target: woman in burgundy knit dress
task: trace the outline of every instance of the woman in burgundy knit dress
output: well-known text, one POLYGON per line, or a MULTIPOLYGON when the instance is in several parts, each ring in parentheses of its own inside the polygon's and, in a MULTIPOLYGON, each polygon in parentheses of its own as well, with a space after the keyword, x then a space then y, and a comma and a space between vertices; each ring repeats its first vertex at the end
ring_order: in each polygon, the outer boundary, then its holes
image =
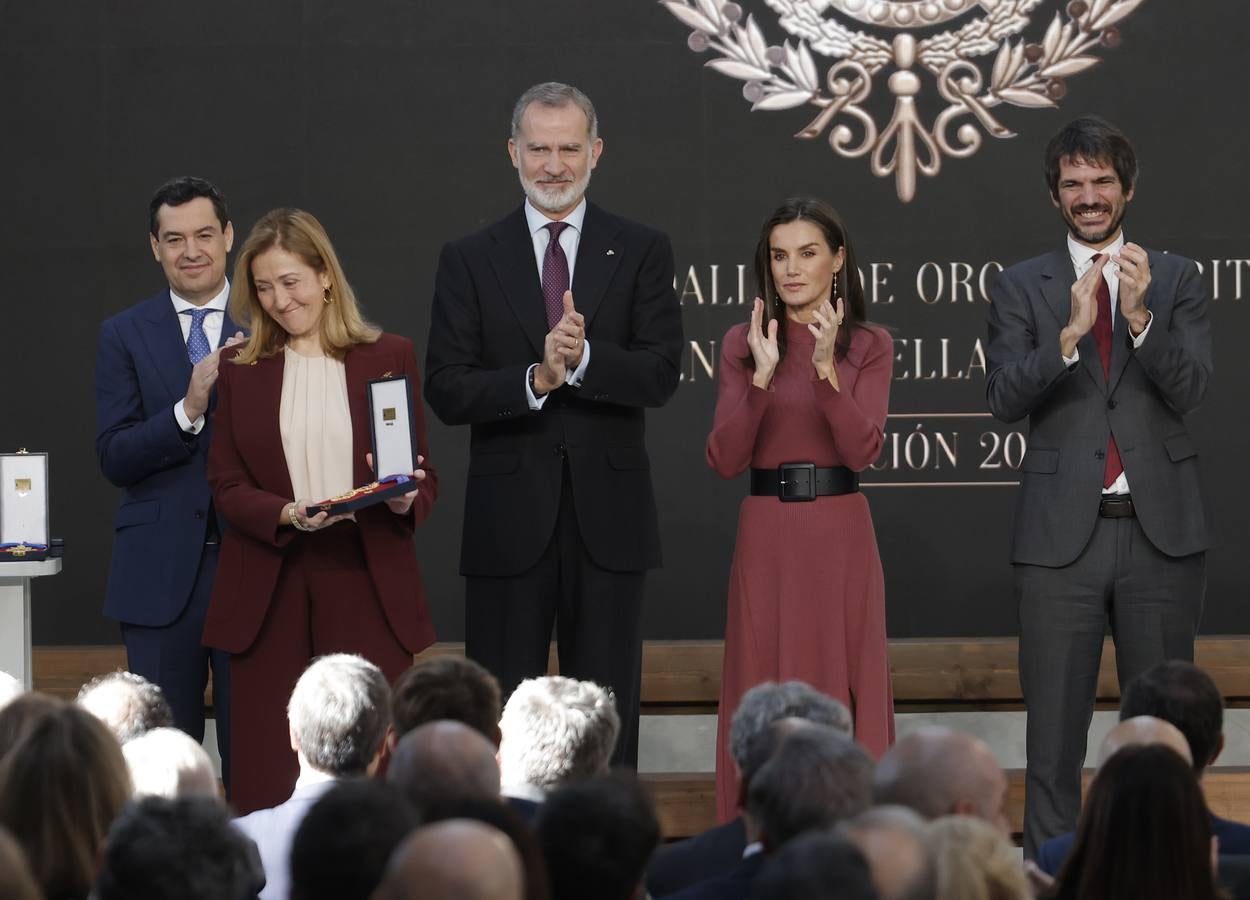
POLYGON ((723 341, 714 425, 707 444, 707 460, 720 476, 730 479, 751 468, 750 494, 742 502, 730 578, 717 759, 718 816, 722 822, 734 817, 738 800, 737 772, 728 747, 729 721, 745 691, 761 681, 800 679, 846 703, 854 715, 856 739, 878 758, 894 740, 894 727, 885 624, 883 574, 867 499, 858 491, 858 473, 877 459, 882 445, 892 367, 892 340, 883 329, 868 324, 851 240, 836 211, 820 200, 800 198, 786 201, 763 225, 755 256, 755 274, 763 299, 755 299, 750 321, 730 328, 723 341))

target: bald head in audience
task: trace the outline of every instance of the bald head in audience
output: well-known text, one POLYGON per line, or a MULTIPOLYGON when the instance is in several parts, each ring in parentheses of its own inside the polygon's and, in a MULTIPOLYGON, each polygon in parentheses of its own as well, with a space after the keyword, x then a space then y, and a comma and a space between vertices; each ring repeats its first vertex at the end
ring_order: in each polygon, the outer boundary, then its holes
POLYGON ((499 830, 476 821, 451 819, 418 829, 397 848, 389 863, 383 880, 375 896, 375 900, 523 900, 523 872, 520 858, 511 841, 499 830))
POLYGON ((1189 743, 1181 731, 1170 723, 1152 716, 1137 716, 1122 721, 1109 731, 1100 746, 1097 765, 1100 769, 1108 759, 1124 746, 1157 744, 1166 746, 1173 750, 1192 766, 1193 761, 1189 743))
POLYGON ((873 881, 881 900, 933 900, 934 865, 925 820, 907 806, 876 806, 841 824, 837 832, 859 849, 869 863, 873 881))
POLYGON ((984 742, 970 736, 939 727, 925 727, 901 737, 878 763, 874 777, 874 791, 876 804, 897 804, 911 808, 927 819, 953 814, 968 815, 985 820, 1007 834, 1009 827, 1005 812, 1007 780, 1004 772, 984 742))
POLYGON ((418 726, 400 739, 393 753, 386 780, 399 790, 426 819, 438 817, 440 812, 466 799, 499 799, 500 777, 493 744, 476 730, 460 722, 442 720, 418 726))

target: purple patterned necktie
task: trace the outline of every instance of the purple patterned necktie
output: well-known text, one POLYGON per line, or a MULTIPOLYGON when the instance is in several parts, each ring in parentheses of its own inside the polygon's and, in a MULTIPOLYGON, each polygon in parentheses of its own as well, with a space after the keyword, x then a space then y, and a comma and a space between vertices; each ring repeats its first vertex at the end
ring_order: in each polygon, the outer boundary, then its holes
POLYGON ((211 349, 203 325, 207 315, 216 310, 210 309, 183 310, 182 315, 188 315, 192 318, 187 341, 187 350, 190 361, 194 366, 211 353, 211 349))
POLYGON ((542 291, 545 303, 548 327, 553 329, 563 316, 563 294, 569 290, 570 278, 567 258, 559 241, 560 234, 569 226, 567 222, 551 222, 544 226, 549 231, 550 236, 543 260, 541 280, 542 291))

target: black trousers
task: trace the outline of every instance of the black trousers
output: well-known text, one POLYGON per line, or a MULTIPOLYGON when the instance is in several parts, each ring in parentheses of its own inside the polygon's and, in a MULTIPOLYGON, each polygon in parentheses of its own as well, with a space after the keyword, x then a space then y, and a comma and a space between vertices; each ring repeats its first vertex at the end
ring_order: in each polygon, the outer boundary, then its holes
POLYGON ((1099 518, 1089 543, 1077 560, 1062 568, 1015 565, 1015 586, 1020 618, 1019 672, 1027 711, 1024 849, 1026 858, 1035 859, 1042 842, 1075 829, 1081 803, 1080 782, 1095 699, 1102 648, 1108 624, 1115 643, 1118 681, 1122 689, 1133 678, 1164 659, 1192 660, 1205 589, 1205 554, 1169 558, 1152 546, 1135 518, 1099 518))
MULTIPOLYGON (((554 624, 561 675, 591 681, 612 690, 622 726, 612 761, 614 765, 637 766, 641 649, 641 610, 645 572, 613 572, 600 567, 589 557, 580 534, 566 465, 557 525, 547 548, 532 569, 513 577, 469 576, 466 580, 466 654, 498 677, 505 700, 522 680, 547 674, 550 642, 554 624)), ((524 520, 518 520, 516 528, 526 528, 524 520)))
POLYGON ((160 686, 171 708, 175 726, 199 742, 203 741, 205 730, 204 696, 210 672, 213 680, 214 721, 224 784, 230 788, 230 655, 224 651, 205 647, 202 643, 203 624, 210 600, 220 546, 208 543, 204 548, 189 602, 177 619, 167 626, 153 627, 121 623, 123 641, 126 648, 128 669, 160 686))

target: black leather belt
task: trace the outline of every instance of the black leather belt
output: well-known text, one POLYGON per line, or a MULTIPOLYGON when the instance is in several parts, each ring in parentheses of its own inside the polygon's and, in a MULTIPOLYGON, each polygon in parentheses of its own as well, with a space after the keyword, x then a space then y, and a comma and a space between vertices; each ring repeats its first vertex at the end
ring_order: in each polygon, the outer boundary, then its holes
POLYGON ((784 502, 814 501, 818 496, 830 496, 847 494, 859 491, 858 474, 845 467, 817 467, 811 463, 786 463, 774 469, 751 469, 751 482, 750 493, 754 496, 773 496, 784 502))
POLYGON ((1100 502, 1099 515, 1106 518, 1118 518, 1135 517, 1135 512, 1131 496, 1127 494, 1109 494, 1103 496, 1100 502))

